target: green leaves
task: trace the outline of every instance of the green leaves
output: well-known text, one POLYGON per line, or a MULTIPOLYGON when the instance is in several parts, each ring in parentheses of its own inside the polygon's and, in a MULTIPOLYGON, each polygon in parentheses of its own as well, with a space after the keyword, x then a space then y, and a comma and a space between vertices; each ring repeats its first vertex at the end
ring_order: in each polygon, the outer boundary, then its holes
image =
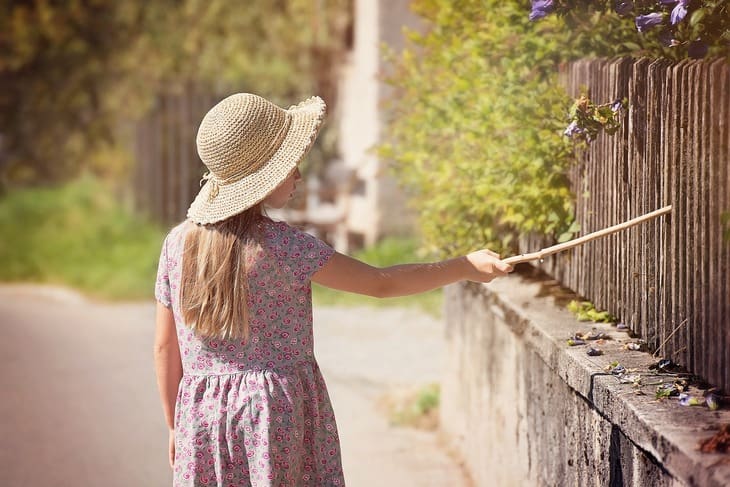
POLYGON ((609 103, 597 105, 588 98, 587 94, 584 91, 569 110, 569 119, 570 123, 564 132, 564 135, 571 138, 575 142, 585 145, 593 141, 602 130, 610 135, 615 134, 620 126, 618 116, 621 109, 625 107, 626 101, 619 100, 609 103))
MULTIPOLYGON (((651 29, 642 34, 636 30, 636 15, 659 9, 668 20, 673 6, 626 1, 627 11, 620 15, 614 9, 622 6, 613 1, 555 0, 555 14, 530 23, 528 3, 491 0, 414 0, 413 10, 423 16, 427 27, 421 34, 411 33, 405 51, 396 62, 393 77, 392 120, 385 133, 388 138, 385 147, 401 182, 409 188, 428 245, 448 255, 488 245, 504 253, 516 252, 519 239, 535 233, 564 242, 576 233, 567 174, 575 160, 573 140, 586 144, 604 132, 609 135, 619 132, 622 103, 608 99, 592 101, 587 95, 573 103, 558 83, 559 65, 584 57, 642 56, 684 58, 698 36, 691 24, 729 37, 730 0, 705 0, 693 2, 687 18, 678 23, 666 48, 662 29, 651 29), (565 112, 570 108, 569 120, 565 121, 565 112), (565 138, 566 123, 570 130, 565 138)), ((709 55, 730 53, 730 42, 711 44, 709 55)), ((695 50, 701 55, 703 45, 695 45, 695 50)))
POLYGON ((578 222, 574 221, 570 226, 567 231, 561 234, 558 238, 558 243, 562 243, 570 240, 575 237, 573 236, 580 231, 581 226, 578 222))
POLYGON ((91 178, 83 178, 61 187, 10 191, 0 202, 0 231, 4 237, 0 241, 0 281, 20 281, 45 282, 70 286, 97 297, 117 299, 149 299, 165 229, 135 215, 117 201, 111 187, 91 178))
POLYGON ((464 0, 456 10, 447 0, 421 0, 414 3, 416 11, 427 10, 433 22, 429 31, 411 37, 412 41, 396 65, 395 74, 390 80, 394 88, 391 109, 393 116, 381 154, 392 158, 395 173, 411 193, 428 246, 448 255, 488 246, 505 253, 514 252, 520 236, 533 232, 558 235, 568 230, 572 212, 566 174, 572 160, 570 143, 562 137, 564 111, 571 101, 558 86, 555 71, 563 46, 557 19, 547 19, 538 26, 542 32, 554 30, 556 34, 550 39, 536 34, 520 6, 509 2, 464 0))
POLYGON ((707 10, 704 8, 700 8, 691 14, 689 22, 690 27, 695 27, 700 23, 707 13, 707 10))
POLYGON ((334 62, 347 47, 343 41, 349 20, 349 0, 253 2, 244 8, 235 8, 226 0, 157 0, 153 2, 121 2, 110 0, 59 2, 5 2, 0 20, 0 125, 3 155, 0 171, 0 181, 35 183, 63 181, 90 167, 98 174, 110 174, 109 167, 114 166, 113 176, 120 178, 132 161, 120 129, 149 109, 158 94, 179 92, 187 86, 212 94, 223 87, 257 92, 282 104, 316 93, 331 101, 335 75, 334 62))
MULTIPOLYGON (((730 26, 730 0, 677 0, 673 1, 659 0, 642 1, 618 0, 609 2, 601 1, 551 0, 548 17, 535 21, 539 24, 555 14, 563 19, 572 32, 571 46, 588 54, 588 46, 599 47, 605 53, 613 49, 615 54, 635 56, 666 57, 677 60, 687 58, 700 58, 708 55, 730 58, 730 46, 724 41, 727 30, 730 26)), ((533 13, 537 3, 533 1, 533 13)))
POLYGON ((567 308, 569 311, 575 314, 578 321, 590 321, 595 322, 610 323, 615 321, 615 318, 608 311, 598 311, 592 303, 588 301, 579 301, 573 300, 568 303, 567 308))

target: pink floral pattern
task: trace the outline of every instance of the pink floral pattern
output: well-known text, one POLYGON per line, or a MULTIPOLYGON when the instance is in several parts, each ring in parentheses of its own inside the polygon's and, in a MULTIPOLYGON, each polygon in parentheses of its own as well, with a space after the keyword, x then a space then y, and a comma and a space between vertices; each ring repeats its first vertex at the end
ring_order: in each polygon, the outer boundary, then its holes
POLYGON ((182 321, 179 300, 182 248, 186 224, 176 226, 165 239, 159 265, 155 291, 157 300, 173 310, 184 371, 178 393, 175 416, 176 446, 174 473, 174 486, 344 486, 337 426, 325 383, 313 353, 311 293, 311 276, 327 262, 334 252, 332 248, 314 237, 286 224, 265 218, 258 226, 261 250, 248 260, 250 338, 248 342, 198 338, 182 321))

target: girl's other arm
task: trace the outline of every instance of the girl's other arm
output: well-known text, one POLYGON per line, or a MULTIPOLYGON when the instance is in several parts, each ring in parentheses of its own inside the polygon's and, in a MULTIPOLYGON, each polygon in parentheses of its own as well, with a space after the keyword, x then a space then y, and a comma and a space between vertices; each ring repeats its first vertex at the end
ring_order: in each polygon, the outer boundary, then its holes
POLYGON ((340 290, 382 298, 415 294, 431 290, 452 283, 463 280, 482 282, 489 282, 494 278, 503 276, 512 271, 512 267, 501 261, 496 253, 488 250, 480 250, 464 256, 433 263, 399 265, 383 268, 374 267, 355 259, 336 252, 324 266, 312 277, 313 281, 324 286, 340 290))
POLYGON ((174 422, 175 406, 179 384, 182 377, 182 366, 173 314, 171 310, 158 302, 156 314, 156 330, 154 342, 154 357, 158 387, 166 422, 170 435, 170 442, 169 461, 172 468, 174 461, 174 422))

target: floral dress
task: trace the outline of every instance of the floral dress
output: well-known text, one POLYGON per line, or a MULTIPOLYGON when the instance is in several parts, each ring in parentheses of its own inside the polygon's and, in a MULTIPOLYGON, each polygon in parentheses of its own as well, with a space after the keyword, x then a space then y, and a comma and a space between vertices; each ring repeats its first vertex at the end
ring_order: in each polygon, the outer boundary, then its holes
POLYGON ((311 276, 327 262, 334 252, 332 248, 316 238, 285 223, 264 218, 258 226, 260 248, 247 262, 249 321, 250 337, 248 341, 207 339, 197 336, 183 323, 179 299, 182 251, 187 223, 176 226, 165 239, 160 259, 155 294, 158 301, 173 310, 184 375, 179 386, 175 412, 175 437, 174 486, 344 486, 339 440, 333 411, 324 380, 313 354, 311 276))

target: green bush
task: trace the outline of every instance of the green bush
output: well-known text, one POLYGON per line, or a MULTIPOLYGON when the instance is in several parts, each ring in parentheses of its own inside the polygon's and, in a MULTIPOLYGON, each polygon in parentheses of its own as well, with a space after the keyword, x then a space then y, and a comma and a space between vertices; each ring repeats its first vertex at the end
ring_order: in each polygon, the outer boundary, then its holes
POLYGON ((572 300, 567 304, 567 309, 575 315, 578 321, 587 321, 605 323, 611 323, 616 322, 616 318, 606 311, 598 311, 592 303, 588 301, 580 301, 572 300))
POLYGON ((420 13, 433 25, 425 35, 411 34, 412 48, 402 55, 392 80, 396 88, 389 142, 381 149, 384 155, 394 160, 396 173, 414 195, 423 232, 434 250, 453 255, 485 246, 501 251, 514 248, 515 237, 524 232, 535 231, 548 233, 565 231, 572 206, 564 174, 571 161, 569 147, 560 135, 560 122, 555 115, 569 102, 567 96, 555 87, 554 74, 536 72, 525 57, 528 52, 537 60, 550 56, 551 46, 528 34, 528 23, 522 6, 508 2, 490 9, 489 22, 482 2, 458 2, 416 1, 420 13))
MULTIPOLYGON (((530 3, 526 1, 508 2, 493 0, 417 0, 411 4, 427 25, 424 33, 408 32, 409 43, 401 55, 393 58, 394 68, 389 80, 394 87, 390 107, 389 140, 381 146, 381 154, 393 161, 394 172, 411 194, 428 247, 442 255, 453 255, 486 246, 505 254, 516 252, 518 237, 536 233, 555 239, 569 237, 574 213, 567 175, 576 158, 571 141, 563 135, 569 120, 568 111, 573 102, 560 86, 558 75, 560 64, 580 57, 625 55, 641 51, 656 40, 653 34, 641 36, 630 20, 614 14, 611 2, 603 2, 603 10, 578 9, 570 16, 548 16, 535 23, 529 21, 530 3)), ((598 105, 615 100, 594 100, 598 105)))
POLYGON ((110 299, 151 298, 160 248, 164 233, 162 229, 135 216, 118 202, 112 190, 97 180, 85 178, 61 187, 12 191, 0 200, 0 280, 50 283, 74 287, 92 296, 110 299))

